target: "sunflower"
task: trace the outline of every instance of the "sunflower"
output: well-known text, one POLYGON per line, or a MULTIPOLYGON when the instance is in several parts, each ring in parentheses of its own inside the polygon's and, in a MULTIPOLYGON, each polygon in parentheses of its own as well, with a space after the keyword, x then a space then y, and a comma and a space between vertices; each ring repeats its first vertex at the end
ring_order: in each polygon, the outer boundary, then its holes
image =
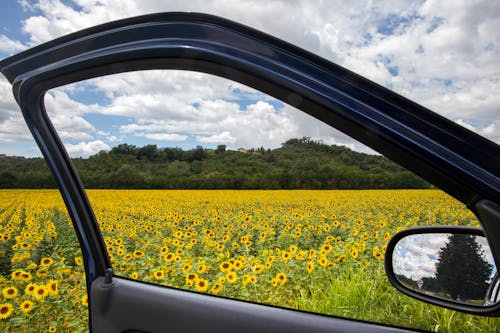
POLYGON ((231 270, 232 268, 232 264, 230 262, 226 261, 226 262, 221 263, 219 266, 221 272, 225 273, 231 270))
POLYGON ((176 257, 174 253, 166 253, 165 257, 164 258, 165 261, 168 262, 172 262, 175 258, 176 257))
POLYGON ((378 246, 375 246, 372 251, 372 254, 374 258, 378 260, 382 259, 384 255, 380 250, 378 246))
POLYGON ((309 261, 307 267, 307 271, 310 275, 313 272, 314 268, 314 264, 312 261, 310 263, 309 261))
POLYGON ((216 295, 220 293, 222 289, 222 284, 216 283, 215 283, 211 289, 211 293, 216 295))
POLYGON ((249 282, 250 284, 250 279, 251 279, 249 274, 245 274, 243 277, 242 282, 243 286, 246 286, 249 282))
POLYGON ((307 256, 307 251, 303 250, 302 250, 298 252, 295 258, 295 259, 300 260, 302 260, 306 258, 307 256))
POLYGON ((164 274, 163 270, 158 270, 153 272, 153 278, 156 280, 160 280, 164 278, 164 274))
POLYGON ((56 280, 52 280, 52 279, 48 281, 46 285, 48 289, 48 293, 53 296, 58 295, 58 283, 56 280))
POLYGON ((17 296, 18 292, 17 288, 12 286, 10 287, 3 288, 2 295, 3 293, 4 298, 9 299, 11 299, 17 296))
POLYGON ((240 270, 242 268, 243 264, 244 263, 240 260, 235 260, 233 265, 235 270, 240 270))
POLYGON ((208 290, 209 286, 208 281, 204 279, 199 279, 195 281, 195 287, 197 291, 204 292, 208 290))
POLYGON ((237 281, 238 277, 236 273, 231 271, 226 274, 226 278, 229 283, 235 283, 237 281))
POLYGON ((47 287, 43 285, 38 285, 37 287, 36 285, 34 292, 33 291, 33 295, 38 301, 43 300, 48 293, 49 292, 47 287))
POLYGON ((40 261, 40 265, 44 267, 49 267, 54 263, 53 259, 49 258, 42 258, 40 261))
POLYGON ((244 286, 251 283, 251 284, 255 284, 257 281, 257 280, 256 276, 249 274, 245 274, 242 282, 244 286))
POLYGON ((326 254, 326 253, 330 253, 332 250, 332 246, 329 244, 325 244, 322 246, 322 250, 321 251, 326 254))
POLYGON ((22 275, 24 271, 19 269, 14 271, 13 271, 11 275, 11 279, 14 280, 21 280, 21 275, 22 275))
POLYGON ((255 274, 259 274, 263 273, 264 269, 264 266, 260 264, 257 264, 253 266, 252 269, 255 274))
POLYGON ((283 272, 279 272, 276 276, 275 278, 279 283, 284 284, 287 282, 287 277, 285 273, 283 272))
POLYGON ((3 303, 5 304, 0 304, 0 319, 5 319, 9 318, 13 311, 13 306, 9 303, 3 303))
POLYGON ((36 286, 36 285, 32 283, 30 283, 25 287, 24 292, 26 295, 33 295, 34 290, 35 292, 36 286))
POLYGON ((26 300, 27 301, 23 301, 20 305, 20 308, 23 313, 26 314, 32 311, 34 304, 32 301, 26 300))
POLYGON ((325 267, 326 267, 328 263, 328 259, 324 256, 322 256, 318 258, 318 262, 320 266, 325 267))
POLYGON ((53 333, 57 332, 57 328, 54 326, 50 326, 49 328, 49 332, 53 333))
POLYGON ((20 276, 20 279, 25 282, 30 281, 32 279, 32 275, 28 272, 22 272, 20 276))
POLYGON ((133 257, 140 258, 144 255, 144 252, 139 250, 135 250, 133 254, 135 256, 133 257))
POLYGON ((196 284, 195 283, 198 279, 198 275, 195 273, 188 273, 185 278, 187 287, 188 286, 192 286, 196 284))
POLYGON ((350 251, 350 253, 352 257, 352 258, 357 259, 359 254, 358 250, 356 249, 358 248, 352 248, 350 251))
POLYGON ((47 269, 41 268, 36 271, 36 276, 39 277, 45 277, 49 274, 48 273, 47 269))
POLYGON ((283 262, 287 263, 291 258, 292 256, 290 252, 286 251, 282 251, 281 253, 283 261, 283 262))

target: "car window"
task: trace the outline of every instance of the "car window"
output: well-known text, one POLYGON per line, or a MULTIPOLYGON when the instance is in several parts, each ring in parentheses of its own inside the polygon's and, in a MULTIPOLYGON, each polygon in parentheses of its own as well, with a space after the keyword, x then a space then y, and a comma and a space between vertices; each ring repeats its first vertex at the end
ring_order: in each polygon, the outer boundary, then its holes
MULTIPOLYGON (((480 226, 474 216, 464 205, 380 155, 284 103, 238 83, 201 73, 162 70, 139 72, 108 76, 51 90, 45 96, 46 108, 77 168, 95 212, 116 275, 146 282, 255 302, 418 329, 454 331, 494 331, 499 320, 466 315, 431 306, 403 295, 391 287, 385 276, 383 258, 387 242, 395 232, 412 226, 443 225, 480 226)), ((84 290, 74 299, 84 299, 84 290)))

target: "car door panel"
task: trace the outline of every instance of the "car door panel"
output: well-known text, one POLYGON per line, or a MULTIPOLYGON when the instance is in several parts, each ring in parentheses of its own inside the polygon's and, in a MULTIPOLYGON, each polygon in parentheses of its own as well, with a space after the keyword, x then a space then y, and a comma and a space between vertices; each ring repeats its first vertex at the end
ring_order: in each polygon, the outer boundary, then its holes
POLYGON ((104 278, 100 277, 92 282, 91 293, 91 310, 92 316, 91 325, 94 332, 123 332, 134 329, 141 332, 290 332, 323 332, 327 333, 342 332, 371 332, 376 333, 399 332, 408 332, 407 330, 335 318, 246 302, 215 296, 202 294, 114 277, 111 283, 106 283, 104 278))

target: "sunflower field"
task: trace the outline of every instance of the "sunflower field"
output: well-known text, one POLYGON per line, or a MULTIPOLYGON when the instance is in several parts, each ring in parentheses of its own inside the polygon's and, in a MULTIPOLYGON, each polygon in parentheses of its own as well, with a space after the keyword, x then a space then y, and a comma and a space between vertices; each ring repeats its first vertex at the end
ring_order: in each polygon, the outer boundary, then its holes
MULTIPOLYGON (((383 262, 386 245, 393 234, 408 227, 435 225, 459 225, 478 226, 477 220, 462 204, 438 190, 287 191, 175 190, 89 190, 88 194, 103 235, 115 274, 127 278, 204 293, 343 317, 440 332, 496 332, 500 320, 467 315, 429 305, 402 295, 391 286, 384 275, 383 262)), ((88 304, 81 251, 58 190, 0 190, 0 332, 88 332, 88 304)))

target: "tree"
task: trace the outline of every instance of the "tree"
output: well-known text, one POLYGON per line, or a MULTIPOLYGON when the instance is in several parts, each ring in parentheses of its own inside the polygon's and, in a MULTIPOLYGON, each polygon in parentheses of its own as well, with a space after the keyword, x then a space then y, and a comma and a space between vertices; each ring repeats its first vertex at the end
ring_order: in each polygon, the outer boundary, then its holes
POLYGON ((145 183, 144 176, 140 175, 138 171, 134 169, 134 167, 128 164, 123 164, 125 165, 120 166, 118 170, 112 174, 111 185, 115 188, 145 188, 145 183))
POLYGON ((131 154, 135 155, 137 151, 137 147, 135 145, 131 145, 124 143, 125 144, 120 144, 117 146, 112 148, 110 152, 110 154, 131 154))
POLYGON ((452 298, 456 300, 460 299, 464 300, 484 298, 488 286, 487 282, 491 276, 492 266, 484 258, 484 252, 481 247, 475 240, 475 236, 464 234, 451 234, 446 245, 440 249, 436 265, 436 278, 442 290, 448 293, 452 298))
POLYGON ((0 188, 15 188, 18 180, 16 176, 13 172, 7 171, 3 171, 5 172, 0 173, 0 188))
POLYGON ((207 158, 207 154, 204 148, 203 147, 198 145, 193 151, 193 159, 196 161, 201 161, 207 158))
POLYGON ((136 149, 137 150, 136 157, 139 161, 140 160, 146 159, 150 161, 155 161, 158 157, 158 149, 157 145, 154 145, 150 144, 143 147, 136 149))
POLYGON ((222 144, 220 145, 218 145, 216 151, 216 153, 224 153, 226 150, 226 145, 222 144))

